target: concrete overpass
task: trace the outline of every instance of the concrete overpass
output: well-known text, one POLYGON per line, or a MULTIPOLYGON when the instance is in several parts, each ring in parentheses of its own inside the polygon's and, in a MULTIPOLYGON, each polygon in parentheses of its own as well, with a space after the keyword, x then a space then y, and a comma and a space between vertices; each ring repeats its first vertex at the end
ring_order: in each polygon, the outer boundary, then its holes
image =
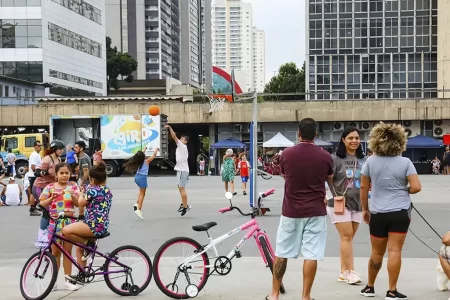
MULTIPOLYGON (((159 105, 163 113, 168 115, 170 123, 237 123, 250 122, 252 114, 252 103, 225 103, 223 111, 209 115, 210 103, 184 102, 179 98, 166 96, 157 98, 97 98, 93 98, 51 99, 41 101, 36 105, 0 106, 0 126, 48 126, 50 115, 83 115, 106 114, 145 114, 151 104, 159 105)), ((306 117, 311 117, 319 121, 375 121, 384 120, 388 121, 405 120, 435 120, 450 119, 450 98, 442 99, 412 99, 394 100, 390 99, 314 101, 267 101, 259 104, 260 117, 259 122, 294 122, 306 117)))

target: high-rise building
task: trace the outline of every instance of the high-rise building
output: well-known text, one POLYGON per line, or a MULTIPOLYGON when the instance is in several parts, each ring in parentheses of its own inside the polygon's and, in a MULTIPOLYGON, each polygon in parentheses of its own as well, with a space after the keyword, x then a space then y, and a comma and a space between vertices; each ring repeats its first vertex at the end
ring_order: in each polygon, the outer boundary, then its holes
MULTIPOLYGON (((306 67, 306 86, 310 99, 354 99, 377 98, 420 98, 435 97, 438 86, 437 64, 438 60, 438 9, 437 0, 311 0, 307 2, 307 42, 306 67)), ((450 5, 448 0, 439 0, 439 10, 450 5)))
POLYGON ((254 89, 254 82, 253 78, 254 74, 253 65, 254 60, 253 49, 253 21, 252 8, 251 4, 238 0, 216 0, 212 11, 213 45, 213 64, 218 67, 230 73, 233 69, 241 72, 245 72, 245 88, 241 81, 241 86, 245 91, 254 89))
POLYGON ((254 27, 253 28, 253 88, 258 92, 263 92, 265 87, 265 32, 254 27))
POLYGON ((111 37, 113 46, 117 46, 118 50, 128 53, 138 61, 138 67, 135 79, 162 79, 166 77, 174 78, 195 87, 203 87, 212 83, 211 32, 211 0, 148 0, 144 1, 128 0, 108 0, 106 5, 107 19, 106 35, 111 37))
POLYGON ((148 0, 144 1, 128 0, 108 0, 106 7, 107 18, 106 19, 106 35, 110 37, 112 41, 112 45, 117 47, 120 51, 127 52, 138 61, 138 67, 135 78, 138 79, 161 79, 167 76, 180 80, 180 0, 148 0))
MULTIPOLYGON (((107 86, 106 81, 106 69, 105 8, 103 0, 92 0, 88 2, 81 0, 68 1, 58 0, 1 0, 0 17, 1 35, 0 60, 1 64, 0 75, 36 82, 51 83, 50 93, 66 96, 106 95, 107 86)), ((17 95, 21 97, 32 97, 32 95, 17 95)))
POLYGON ((211 0, 188 0, 180 1, 180 24, 181 32, 180 36, 181 42, 181 81, 185 84, 189 84, 195 87, 208 87, 212 84, 212 75, 210 77, 211 79, 207 82, 206 77, 208 72, 212 74, 211 48, 211 0))

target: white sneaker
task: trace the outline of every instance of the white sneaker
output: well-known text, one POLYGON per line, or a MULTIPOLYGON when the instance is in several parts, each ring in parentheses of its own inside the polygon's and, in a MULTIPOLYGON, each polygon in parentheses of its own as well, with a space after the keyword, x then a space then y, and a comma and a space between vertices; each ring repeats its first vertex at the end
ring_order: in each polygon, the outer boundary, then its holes
POLYGON ((448 289, 447 284, 449 280, 443 271, 442 267, 439 262, 437 268, 437 274, 436 278, 437 286, 438 290, 443 291, 447 291, 448 289))
POLYGON ((74 284, 69 281, 65 281, 64 285, 66 290, 75 291, 79 289, 80 287, 75 284, 74 284))
POLYGON ((347 283, 351 285, 355 285, 361 283, 361 279, 360 275, 356 272, 354 271, 350 271, 347 279, 347 283))
POLYGON ((348 282, 349 271, 345 271, 339 274, 341 275, 338 277, 338 282, 348 282))
POLYGON ((53 287, 52 292, 57 290, 58 288, 58 286, 56 282, 53 287))
POLYGON ((134 211, 137 216, 142 220, 143 218, 142 211, 138 209, 134 211))

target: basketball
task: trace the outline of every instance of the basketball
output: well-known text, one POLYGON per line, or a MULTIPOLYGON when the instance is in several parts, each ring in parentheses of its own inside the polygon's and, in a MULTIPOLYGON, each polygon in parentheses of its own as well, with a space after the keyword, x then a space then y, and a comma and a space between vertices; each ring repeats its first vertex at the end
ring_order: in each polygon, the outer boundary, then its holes
POLYGON ((158 106, 154 105, 153 105, 149 107, 149 114, 152 116, 156 116, 160 114, 160 110, 158 106))

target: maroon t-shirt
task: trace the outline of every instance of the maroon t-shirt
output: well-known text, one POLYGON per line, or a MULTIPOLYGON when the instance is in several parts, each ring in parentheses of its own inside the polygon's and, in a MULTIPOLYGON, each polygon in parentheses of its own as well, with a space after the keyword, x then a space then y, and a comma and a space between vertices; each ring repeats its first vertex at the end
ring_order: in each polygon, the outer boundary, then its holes
POLYGON ((326 194, 325 187, 327 176, 333 175, 333 165, 331 156, 328 152, 317 146, 311 143, 302 142, 292 147, 284 150, 280 158, 280 168, 285 180, 285 191, 282 209, 282 215, 291 218, 305 218, 323 216, 327 215, 324 199, 326 194))

